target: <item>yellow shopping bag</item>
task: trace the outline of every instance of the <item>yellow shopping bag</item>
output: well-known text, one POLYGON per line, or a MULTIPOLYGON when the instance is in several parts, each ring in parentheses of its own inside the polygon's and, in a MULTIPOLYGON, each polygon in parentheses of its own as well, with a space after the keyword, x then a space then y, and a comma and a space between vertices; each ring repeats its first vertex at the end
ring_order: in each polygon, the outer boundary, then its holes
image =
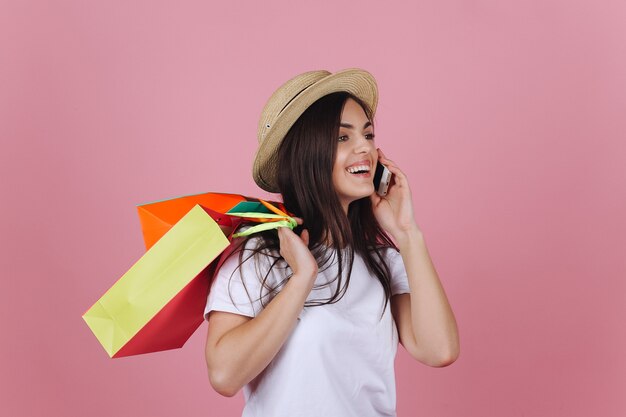
POLYGON ((180 348, 203 321, 201 312, 206 302, 211 274, 209 265, 229 246, 230 242, 210 215, 208 210, 199 205, 195 206, 166 233, 82 316, 111 358, 171 349, 180 348))

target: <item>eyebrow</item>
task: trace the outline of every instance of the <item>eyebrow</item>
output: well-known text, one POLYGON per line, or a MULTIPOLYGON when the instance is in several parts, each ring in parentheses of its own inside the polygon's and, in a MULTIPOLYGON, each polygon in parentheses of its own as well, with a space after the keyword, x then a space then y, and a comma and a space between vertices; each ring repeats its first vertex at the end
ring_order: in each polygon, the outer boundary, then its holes
MULTIPOLYGON (((354 129, 354 127, 352 124, 345 122, 341 122, 340 125, 340 127, 344 127, 350 129, 354 129)), ((363 127, 363 129, 367 128, 368 126, 372 125, 371 121, 367 121, 363 127)))

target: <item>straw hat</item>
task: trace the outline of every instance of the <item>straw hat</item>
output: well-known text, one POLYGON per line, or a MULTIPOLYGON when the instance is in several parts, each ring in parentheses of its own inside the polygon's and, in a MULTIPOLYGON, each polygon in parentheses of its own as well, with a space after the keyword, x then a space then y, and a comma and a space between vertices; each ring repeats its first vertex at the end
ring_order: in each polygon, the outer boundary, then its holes
POLYGON ((356 68, 350 68, 333 73, 323 70, 306 72, 295 77, 286 82, 273 93, 263 109, 259 122, 257 135, 259 143, 253 166, 253 177, 258 186, 269 192, 279 192, 277 181, 278 164, 277 151, 283 139, 289 130, 300 116, 309 106, 322 97, 335 92, 343 91, 351 93, 362 100, 371 107, 373 115, 376 110, 378 99, 378 93, 376 81, 369 72, 356 68))

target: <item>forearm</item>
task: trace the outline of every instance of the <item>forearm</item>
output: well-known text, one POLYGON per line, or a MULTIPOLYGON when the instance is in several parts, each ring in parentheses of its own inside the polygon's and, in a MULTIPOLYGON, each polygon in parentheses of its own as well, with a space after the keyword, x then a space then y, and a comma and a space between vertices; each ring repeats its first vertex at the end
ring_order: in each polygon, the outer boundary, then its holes
POLYGON ((256 317, 237 327, 224 335, 214 347, 212 372, 219 374, 219 379, 229 387, 229 391, 235 393, 260 373, 272 360, 293 330, 307 297, 315 280, 308 277, 293 275, 281 290, 256 317))
POLYGON ((411 321, 416 344, 424 356, 431 358, 435 361, 453 361, 459 355, 459 336, 455 318, 427 249, 423 234, 417 228, 403 235, 397 242, 406 270, 410 287, 411 311, 411 321))

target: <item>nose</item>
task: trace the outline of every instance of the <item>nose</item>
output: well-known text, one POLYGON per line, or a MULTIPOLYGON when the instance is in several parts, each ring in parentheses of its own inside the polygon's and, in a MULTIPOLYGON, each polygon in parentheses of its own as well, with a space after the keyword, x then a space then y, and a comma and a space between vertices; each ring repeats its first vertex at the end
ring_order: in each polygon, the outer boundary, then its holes
POLYGON ((354 152, 357 153, 365 153, 370 152, 370 151, 373 146, 373 142, 367 139, 366 139, 364 135, 359 135, 355 138, 354 145, 355 143, 354 152))

